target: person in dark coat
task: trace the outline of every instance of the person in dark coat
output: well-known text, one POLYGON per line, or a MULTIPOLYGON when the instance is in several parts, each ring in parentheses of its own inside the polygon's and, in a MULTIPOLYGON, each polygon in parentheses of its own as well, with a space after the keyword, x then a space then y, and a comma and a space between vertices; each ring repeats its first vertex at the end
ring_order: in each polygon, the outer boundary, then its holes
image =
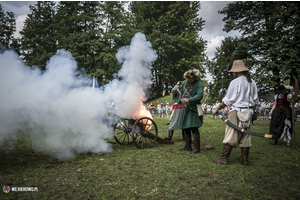
POLYGON ((203 116, 198 116, 197 108, 196 104, 200 104, 200 102, 203 97, 203 92, 204 88, 202 82, 199 81, 200 75, 200 71, 196 69, 190 69, 184 73, 184 78, 187 79, 183 81, 181 87, 181 98, 174 105, 182 105, 183 107, 181 110, 179 121, 179 128, 184 131, 185 145, 180 151, 184 151, 186 150, 191 152, 195 154, 200 152, 200 134, 198 128, 202 126, 203 122, 203 116), (194 148, 192 151, 191 142, 191 133, 193 133, 194 144, 194 148))
POLYGON ((287 146, 290 147, 290 143, 292 132, 292 110, 290 107, 290 103, 292 98, 292 94, 287 92, 288 91, 284 85, 279 85, 275 91, 275 102, 269 114, 271 117, 269 132, 270 135, 274 135, 271 138, 275 140, 271 144, 276 145, 279 139, 284 139, 282 140, 287 141, 287 146))

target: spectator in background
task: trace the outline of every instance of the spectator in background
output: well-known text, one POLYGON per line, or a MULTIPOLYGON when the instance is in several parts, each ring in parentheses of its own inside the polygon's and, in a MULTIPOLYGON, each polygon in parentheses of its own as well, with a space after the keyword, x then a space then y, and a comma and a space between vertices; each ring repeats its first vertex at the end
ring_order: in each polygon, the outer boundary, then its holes
MULTIPOLYGON (((212 111, 218 108, 217 107, 214 102, 212 106, 212 111)), ((217 118, 213 115, 211 115, 212 119, 213 119, 217 118)))
POLYGON ((167 100, 166 102, 165 109, 165 114, 168 116, 165 116, 169 118, 170 106, 167 100))
POLYGON ((258 103, 258 107, 259 121, 262 116, 263 118, 264 113, 264 109, 265 103, 263 99, 260 99, 260 102, 258 103))
POLYGON ((265 116, 264 120, 266 120, 270 119, 269 113, 271 109, 270 104, 269 100, 268 102, 267 100, 264 107, 265 112, 264 110, 264 118, 265 116))
POLYGON ((152 115, 152 117, 156 116, 154 115, 155 107, 153 103, 151 103, 149 107, 149 109, 152 115))
POLYGON ((158 116, 161 117, 161 102, 159 100, 157 103, 157 108, 158 116))
POLYGON ((274 104, 273 98, 270 102, 270 107, 272 108, 274 104))

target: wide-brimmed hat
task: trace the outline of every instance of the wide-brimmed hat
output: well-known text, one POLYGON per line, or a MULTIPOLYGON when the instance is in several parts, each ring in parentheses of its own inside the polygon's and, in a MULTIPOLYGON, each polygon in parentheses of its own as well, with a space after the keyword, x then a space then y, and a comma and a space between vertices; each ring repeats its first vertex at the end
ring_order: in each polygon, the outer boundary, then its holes
POLYGON ((280 85, 275 89, 274 93, 275 91, 275 94, 280 94, 287 91, 288 90, 284 85, 280 85))
POLYGON ((233 63, 231 70, 228 72, 238 72, 249 71, 249 69, 245 67, 247 66, 244 65, 244 62, 241 60, 235 60, 233 63))

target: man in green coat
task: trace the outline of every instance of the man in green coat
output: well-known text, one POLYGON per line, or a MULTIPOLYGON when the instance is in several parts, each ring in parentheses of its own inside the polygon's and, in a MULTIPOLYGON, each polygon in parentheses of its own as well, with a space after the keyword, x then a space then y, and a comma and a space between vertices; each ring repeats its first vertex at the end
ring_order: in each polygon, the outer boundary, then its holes
POLYGON ((185 138, 185 147, 179 150, 182 151, 188 150, 191 153, 200 153, 200 134, 198 128, 202 126, 203 120, 203 116, 198 116, 197 108, 196 104, 200 104, 200 102, 203 97, 203 90, 204 88, 202 82, 199 81, 200 75, 199 70, 195 69, 190 69, 184 73, 184 78, 187 79, 183 81, 181 87, 181 98, 175 104, 179 105, 183 105, 180 115, 179 126, 180 129, 183 129, 185 138), (194 143, 194 148, 192 151, 191 142, 191 133, 193 133, 194 143))

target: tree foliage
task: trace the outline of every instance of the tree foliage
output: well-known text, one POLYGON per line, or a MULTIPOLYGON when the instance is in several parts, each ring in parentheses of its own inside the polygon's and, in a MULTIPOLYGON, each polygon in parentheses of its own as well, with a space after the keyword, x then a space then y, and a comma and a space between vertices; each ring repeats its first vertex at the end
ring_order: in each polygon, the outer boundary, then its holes
POLYGON ((239 1, 230 3, 218 13, 226 15, 222 20, 225 22, 224 31, 228 32, 232 30, 237 30, 241 32, 243 37, 244 45, 248 53, 252 55, 252 60, 253 68, 255 68, 255 77, 258 82, 258 86, 261 90, 261 93, 267 93, 275 86, 283 83, 285 79, 290 78, 293 74, 298 76, 300 71, 299 56, 299 44, 300 28, 299 24, 300 20, 299 13, 300 4, 298 2, 266 1, 261 2, 253 1, 239 1))
POLYGON ((153 78, 154 84, 152 88, 153 96, 160 96, 163 89, 166 89, 166 94, 168 94, 168 89, 172 88, 176 82, 183 79, 183 73, 190 68, 194 68, 198 69, 202 72, 204 72, 204 68, 200 65, 204 60, 205 43, 199 35, 199 31, 201 31, 205 21, 199 17, 198 13, 200 9, 200 2, 184 2, 180 1, 174 2, 166 2, 162 1, 154 2, 141 1, 139 2, 132 2, 131 6, 131 10, 134 14, 136 21, 137 28, 141 30, 152 44, 158 55, 157 59, 153 65, 153 78))
MULTIPOLYGON (((5 48, 9 48, 12 46, 13 40, 14 40, 13 35, 16 29, 16 26, 14 14, 11 12, 5 12, 3 9, 1 3, 0 6, 0 45, 2 45, 3 51, 5 48)), ((1 47, 0 49, 0 53, 2 53, 1 51, 1 47)))
POLYGON ((31 13, 29 14, 24 22, 24 27, 22 31, 20 31, 21 36, 20 42, 21 44, 20 48, 20 52, 24 61, 30 66, 36 66, 44 70, 46 64, 50 57, 54 55, 57 50, 57 44, 55 38, 55 30, 53 26, 53 20, 55 13, 54 4, 56 3, 47 1, 39 1, 34 5, 29 6, 31 13))
POLYGON ((213 76, 214 83, 209 85, 212 96, 219 98, 223 96, 228 85, 232 78, 228 72, 234 60, 242 59, 251 71, 261 94, 269 93, 276 85, 284 83, 294 74, 299 78, 300 71, 299 60, 300 38, 299 2, 265 1, 261 2, 243 1, 231 2, 218 13, 225 15, 223 21, 225 22, 224 31, 229 32, 233 30, 239 31, 242 35, 238 38, 229 37, 225 39, 215 53, 215 57, 211 60, 207 60, 204 54, 206 43, 199 34, 203 27, 205 22, 199 15, 202 4, 198 1, 133 1, 129 3, 122 1, 62 1, 58 2, 44 1, 39 1, 30 6, 30 13, 27 17, 19 40, 13 38, 13 34, 16 29, 14 14, 10 12, 4 12, 0 4, 0 43, 7 48, 14 49, 20 54, 20 58, 31 66, 37 66, 44 70, 48 60, 53 55, 60 49, 64 49, 72 53, 78 64, 78 68, 87 76, 96 76, 100 85, 105 84, 113 79, 121 66, 117 61, 115 55, 120 47, 129 45, 132 38, 136 32, 142 32, 151 43, 158 56, 152 67, 153 81, 150 98, 161 96, 164 89, 166 95, 176 82, 183 79, 183 73, 190 68, 196 68, 200 70, 203 78, 205 74, 204 65, 213 76), (129 10, 124 8, 129 4, 129 10))

